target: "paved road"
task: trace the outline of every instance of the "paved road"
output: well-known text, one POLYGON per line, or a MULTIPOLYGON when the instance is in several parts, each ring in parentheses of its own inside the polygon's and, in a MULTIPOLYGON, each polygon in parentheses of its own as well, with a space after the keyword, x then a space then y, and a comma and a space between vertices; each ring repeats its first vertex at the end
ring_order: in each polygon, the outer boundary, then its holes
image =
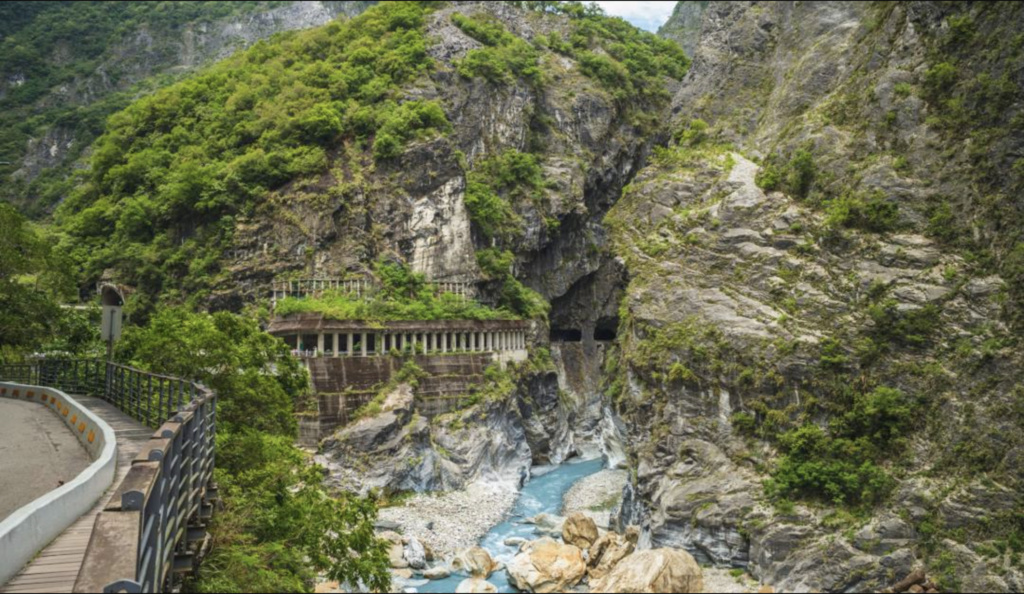
POLYGON ((60 485, 60 481, 69 482, 91 463, 90 455, 56 414, 38 403, 0 398, 0 522, 17 509, 60 485))

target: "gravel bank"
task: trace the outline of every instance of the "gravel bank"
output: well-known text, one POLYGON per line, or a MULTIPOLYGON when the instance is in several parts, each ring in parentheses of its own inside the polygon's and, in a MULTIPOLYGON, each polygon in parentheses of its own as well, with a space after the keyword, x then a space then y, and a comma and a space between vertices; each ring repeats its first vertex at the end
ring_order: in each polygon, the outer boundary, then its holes
POLYGON ((739 577, 734 577, 728 569, 708 568, 703 568, 704 592, 715 592, 728 594, 732 593, 739 594, 755 593, 759 592, 759 586, 749 575, 745 574, 739 577))
POLYGON ((398 523, 404 536, 413 536, 433 549, 438 558, 446 558, 463 549, 474 546, 493 526, 503 521, 511 511, 518 495, 518 487, 512 482, 480 482, 474 483, 463 490, 439 494, 420 494, 408 500, 404 506, 380 509, 379 519, 398 523))
POLYGON ((582 512, 591 517, 599 527, 607 529, 612 512, 618 509, 621 503, 622 492, 628 478, 628 470, 610 470, 606 469, 580 480, 571 487, 564 496, 561 513, 564 517, 575 512, 582 512))

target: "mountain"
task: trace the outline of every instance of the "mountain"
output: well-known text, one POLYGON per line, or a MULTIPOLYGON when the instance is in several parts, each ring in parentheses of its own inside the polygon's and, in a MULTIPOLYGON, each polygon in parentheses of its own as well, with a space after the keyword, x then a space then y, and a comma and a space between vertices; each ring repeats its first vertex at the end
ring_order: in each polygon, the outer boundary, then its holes
POLYGON ((762 580, 784 590, 855 591, 882 589, 920 563, 949 590, 1013 591, 1020 588, 1022 404, 1020 333, 1022 229, 1020 201, 1021 10, 1010 4, 817 2, 811 3, 711 2, 704 11, 692 66, 674 98, 675 137, 629 185, 606 219, 615 249, 630 275, 619 333, 622 355, 611 392, 627 425, 630 456, 637 472, 628 522, 648 525, 654 545, 686 546, 711 564, 745 564, 762 580))
POLYGON ((30 213, 39 214, 51 209, 74 184, 68 177, 95 138, 102 132, 106 117, 128 105, 135 98, 175 81, 184 75, 278 32, 315 27, 342 15, 355 15, 373 2, 164 2, 157 5, 145 2, 5 2, 0 8, 0 127, 0 180, 3 186, 0 196, 30 213))
MULTIPOLYGON (((630 472, 613 524, 639 527, 640 544, 685 549, 708 567, 739 568, 780 591, 885 591, 919 567, 943 591, 1019 591, 1024 589, 1024 399, 1022 333, 1024 326, 1024 102, 1024 10, 1012 3, 904 2, 681 2, 658 38, 580 3, 391 2, 313 29, 279 34, 135 99, 107 119, 78 176, 61 187, 51 226, 57 249, 75 265, 83 293, 104 280, 134 289, 126 307, 139 325, 175 305, 269 320, 268 292, 274 280, 386 274, 414 280, 418 296, 425 280, 467 283, 485 305, 534 323, 530 361, 516 374, 485 378, 493 388, 447 423, 429 422, 413 414, 409 389, 381 395, 376 408, 404 407, 343 429, 323 444, 332 486, 352 487, 372 469, 374 484, 413 490, 456 489, 482 475, 521 478, 524 467, 601 453, 630 472)), ((12 27, 28 31, 24 14, 12 27)))
POLYGON ((659 28, 658 35, 677 42, 688 56, 692 56, 696 51, 700 36, 704 13, 710 3, 706 1, 682 1, 677 3, 670 18, 659 28))

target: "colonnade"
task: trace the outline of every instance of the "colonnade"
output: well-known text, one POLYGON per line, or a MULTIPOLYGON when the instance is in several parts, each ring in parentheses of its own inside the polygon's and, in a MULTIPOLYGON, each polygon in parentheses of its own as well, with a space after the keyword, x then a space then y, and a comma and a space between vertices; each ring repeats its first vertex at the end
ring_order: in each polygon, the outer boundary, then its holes
POLYGON ((476 352, 497 352, 523 350, 527 348, 526 330, 469 330, 465 331, 417 331, 407 332, 395 331, 318 333, 316 345, 304 344, 302 335, 286 338, 303 356, 371 356, 388 354, 393 351, 438 354, 476 352))

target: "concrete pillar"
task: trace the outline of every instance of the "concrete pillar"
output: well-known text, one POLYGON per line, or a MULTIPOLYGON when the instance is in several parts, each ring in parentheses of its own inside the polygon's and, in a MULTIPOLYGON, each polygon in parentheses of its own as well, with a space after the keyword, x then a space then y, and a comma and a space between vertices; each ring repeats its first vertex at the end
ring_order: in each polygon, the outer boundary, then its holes
POLYGON ((404 352, 405 346, 405 335, 402 333, 397 334, 398 344, 397 348, 400 352, 404 352))
POLYGON ((446 332, 442 332, 439 336, 441 341, 441 345, 440 349, 442 353, 448 353, 448 341, 446 332))
POLYGON ((334 357, 340 356, 340 348, 339 333, 333 333, 332 335, 333 341, 332 339, 333 347, 333 353, 334 357))
POLYGON ((325 352, 325 337, 324 333, 318 333, 318 347, 317 345, 318 352, 318 356, 322 356, 325 352))
POLYGON ((367 356, 367 347, 368 349, 367 340, 367 333, 363 332, 361 335, 361 353, 363 357, 367 356))
POLYGON ((346 353, 349 357, 353 355, 353 337, 352 333, 345 333, 346 349, 346 353))

